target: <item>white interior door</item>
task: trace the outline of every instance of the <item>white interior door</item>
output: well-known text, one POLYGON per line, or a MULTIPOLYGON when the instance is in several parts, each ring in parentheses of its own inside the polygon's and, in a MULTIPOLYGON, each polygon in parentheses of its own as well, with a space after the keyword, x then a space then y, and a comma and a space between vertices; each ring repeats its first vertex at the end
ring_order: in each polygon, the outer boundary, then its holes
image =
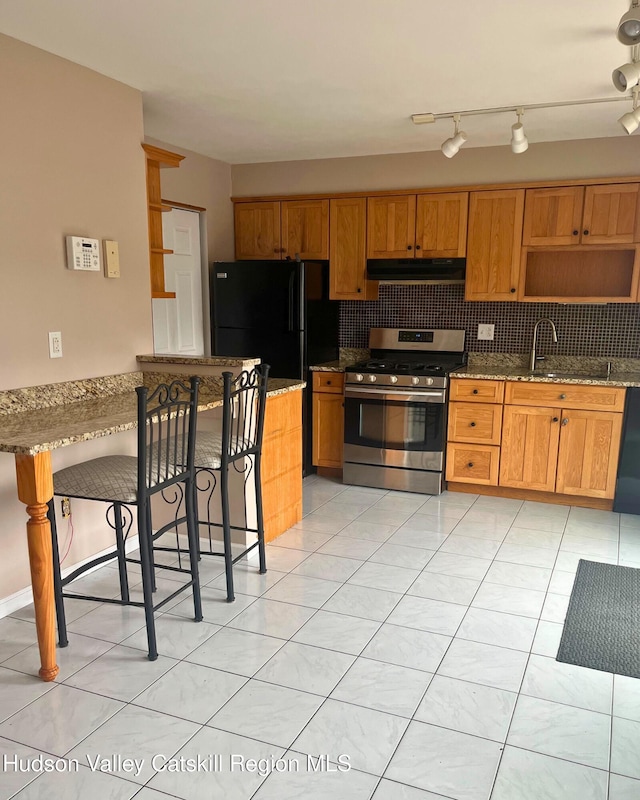
POLYGON ((163 241, 165 248, 175 251, 164 256, 166 291, 176 293, 175 299, 153 299, 153 311, 154 353, 166 353, 187 356, 204 355, 202 288, 202 265, 200 239, 200 216, 198 212, 175 208, 170 212, 163 213, 163 241))

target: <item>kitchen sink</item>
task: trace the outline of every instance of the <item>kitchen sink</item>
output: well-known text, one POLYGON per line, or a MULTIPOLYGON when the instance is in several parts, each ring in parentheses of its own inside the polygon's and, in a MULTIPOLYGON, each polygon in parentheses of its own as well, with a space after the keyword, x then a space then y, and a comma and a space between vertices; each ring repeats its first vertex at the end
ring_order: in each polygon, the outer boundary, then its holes
POLYGON ((548 372, 535 371, 527 373, 533 377, 535 376, 539 377, 565 379, 580 379, 607 380, 607 374, 582 373, 556 372, 548 372))

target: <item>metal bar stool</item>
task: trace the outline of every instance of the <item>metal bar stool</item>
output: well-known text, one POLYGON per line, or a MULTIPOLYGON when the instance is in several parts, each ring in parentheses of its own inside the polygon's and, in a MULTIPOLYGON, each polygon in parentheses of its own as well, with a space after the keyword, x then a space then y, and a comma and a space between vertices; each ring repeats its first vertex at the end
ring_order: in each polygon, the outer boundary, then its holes
MULTIPOLYGON (((243 371, 234 379, 232 372, 223 372, 223 414, 221 434, 199 430, 196 437, 195 454, 194 503, 197 516, 198 534, 202 525, 207 529, 207 537, 204 543, 198 536, 198 554, 222 557, 225 563, 227 602, 235 600, 233 573, 233 565, 257 547, 259 555, 259 573, 267 573, 266 563, 261 482, 261 456, 269 365, 262 364, 249 371, 243 371), (232 525, 230 520, 229 475, 232 466, 238 474, 244 474, 245 485, 253 473, 256 499, 256 528, 232 525), (257 540, 233 557, 231 534, 232 530, 256 534, 257 540), (211 504, 219 481, 222 523, 212 521, 211 504), (222 528, 222 551, 216 549, 211 533, 214 528, 222 528), (206 518, 201 518, 198 508, 198 494, 206 496, 206 518)), ((175 551, 173 547, 159 547, 158 550, 175 551)))
POLYGON ((195 621, 202 621, 202 613, 198 569, 198 545, 194 498, 195 472, 194 461, 199 378, 191 377, 189 387, 179 380, 157 386, 150 395, 147 387, 137 387, 138 425, 137 456, 114 455, 95 459, 66 468, 54 474, 54 495, 105 502, 110 504, 106 514, 108 524, 115 530, 116 546, 114 551, 94 559, 62 579, 53 501, 48 504, 52 533, 55 600, 60 647, 68 646, 63 598, 83 599, 145 608, 149 660, 158 659, 154 613, 188 587, 192 587, 195 621), (64 587, 92 568, 118 558, 121 598, 108 598, 64 592, 64 587), (188 536, 189 568, 154 564, 155 541, 167 531, 185 523, 188 536), (172 486, 184 499, 185 512, 153 533, 151 515, 151 499, 154 494, 166 492, 172 486), (189 580, 161 601, 154 604, 155 567, 189 574, 189 580), (143 602, 132 601, 129 595, 127 563, 139 564, 142 572, 143 602), (126 557, 125 544, 134 519, 130 506, 136 506, 140 553, 140 559, 126 557))

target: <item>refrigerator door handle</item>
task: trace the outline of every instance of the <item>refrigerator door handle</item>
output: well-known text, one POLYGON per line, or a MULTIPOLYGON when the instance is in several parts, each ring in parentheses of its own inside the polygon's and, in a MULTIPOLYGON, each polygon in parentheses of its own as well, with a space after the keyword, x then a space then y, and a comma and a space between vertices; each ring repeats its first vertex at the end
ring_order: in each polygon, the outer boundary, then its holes
POLYGON ((289 285, 288 290, 289 290, 288 313, 288 332, 294 332, 294 318, 295 288, 295 271, 292 270, 289 277, 289 285))

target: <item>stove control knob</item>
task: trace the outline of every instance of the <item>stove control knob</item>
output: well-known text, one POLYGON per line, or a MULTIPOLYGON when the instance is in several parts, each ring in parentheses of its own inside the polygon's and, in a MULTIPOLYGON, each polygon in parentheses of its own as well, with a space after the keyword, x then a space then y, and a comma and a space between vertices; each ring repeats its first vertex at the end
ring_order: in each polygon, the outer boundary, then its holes
POLYGON ((420 378, 416 376, 412 376, 411 381, 412 385, 419 385, 420 381, 420 378))
POLYGON ((398 380, 397 376, 393 375, 391 375, 389 379, 390 381, 390 383, 395 384, 399 381, 398 380))
POLYGON ((430 377, 429 377, 425 379, 426 386, 427 385, 433 385, 434 381, 434 379, 430 377))
POLYGON ((364 380, 364 376, 362 374, 358 373, 355 375, 355 379, 357 382, 361 382, 364 380))
POLYGON ((376 376, 375 374, 371 374, 368 376, 368 380, 372 383, 376 382, 376 376))

